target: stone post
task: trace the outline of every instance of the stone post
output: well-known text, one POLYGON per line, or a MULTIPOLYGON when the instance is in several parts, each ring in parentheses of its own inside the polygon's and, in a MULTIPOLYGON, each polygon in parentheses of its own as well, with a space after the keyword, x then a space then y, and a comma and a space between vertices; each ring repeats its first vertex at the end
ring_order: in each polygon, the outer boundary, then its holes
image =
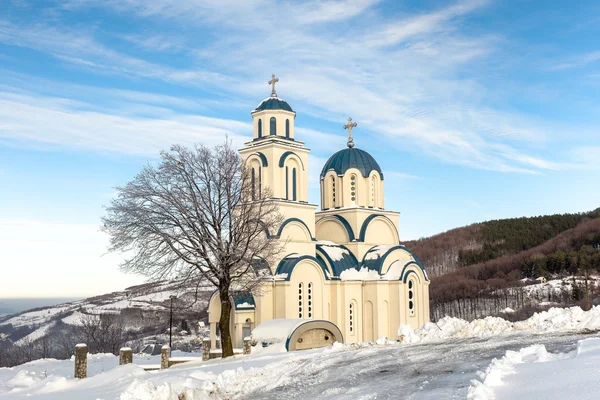
POLYGON ((119 365, 123 365, 132 363, 133 359, 133 353, 131 348, 128 347, 124 347, 120 349, 120 354, 119 365))
POLYGON ((204 338, 202 342, 202 360, 205 361, 209 360, 210 359, 211 339, 209 338, 204 338))
POLYGON ((75 360, 74 377, 77 378, 82 379, 87 377, 87 362, 88 346, 85 344, 77 344, 75 351, 75 360))
POLYGON ((243 353, 244 355, 251 354, 251 338, 249 337, 245 337, 243 340, 243 353))
POLYGON ((170 347, 167 345, 163 345, 161 349, 161 369, 165 369, 169 368, 169 367, 170 347))

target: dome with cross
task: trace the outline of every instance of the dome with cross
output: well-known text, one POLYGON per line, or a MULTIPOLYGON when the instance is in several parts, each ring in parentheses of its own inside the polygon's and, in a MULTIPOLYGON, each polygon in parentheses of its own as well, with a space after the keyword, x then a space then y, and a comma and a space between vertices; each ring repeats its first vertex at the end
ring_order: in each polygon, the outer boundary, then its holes
POLYGON ((337 152, 328 159, 321 171, 322 206, 324 210, 333 208, 366 207, 383 209, 383 173, 377 161, 366 151, 356 148, 352 135, 352 128, 357 127, 357 123, 348 118, 348 123, 342 127, 348 131, 347 148, 337 152))
POLYGON ((285 101, 277 97, 270 97, 263 100, 252 112, 257 112, 265 110, 283 110, 291 112, 294 112, 290 105, 285 101))
POLYGON ((325 164, 321 172, 321 177, 324 177, 328 171, 333 170, 339 176, 344 175, 349 169, 354 168, 360 171, 361 175, 366 178, 370 175, 372 171, 377 171, 383 180, 383 174, 379 165, 375 159, 367 152, 357 148, 347 148, 337 152, 331 156, 325 164))

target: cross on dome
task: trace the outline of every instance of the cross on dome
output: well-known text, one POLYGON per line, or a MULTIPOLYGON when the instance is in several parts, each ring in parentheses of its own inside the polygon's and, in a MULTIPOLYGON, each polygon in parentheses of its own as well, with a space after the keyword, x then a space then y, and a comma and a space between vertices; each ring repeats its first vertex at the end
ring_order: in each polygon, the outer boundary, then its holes
POLYGON ((279 78, 276 78, 275 74, 272 74, 272 77, 270 81, 268 82, 272 87, 271 97, 277 97, 275 86, 276 83, 279 82, 279 78))
POLYGON ((344 125, 343 128, 348 130, 348 140, 347 145, 349 148, 353 148, 354 144, 352 134, 352 129, 353 127, 357 127, 357 123, 356 122, 352 122, 352 118, 350 116, 348 119, 348 124, 344 125))

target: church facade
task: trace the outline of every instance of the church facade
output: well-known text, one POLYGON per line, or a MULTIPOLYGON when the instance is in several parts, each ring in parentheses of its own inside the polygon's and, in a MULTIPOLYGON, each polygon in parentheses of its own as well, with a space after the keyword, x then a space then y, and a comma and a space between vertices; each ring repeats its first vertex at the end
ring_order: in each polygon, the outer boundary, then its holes
MULTIPOLYGON (((350 118, 344 128, 348 130, 347 146, 330 157, 323 167, 320 176, 320 208, 308 202, 308 175, 309 151, 295 134, 294 123, 296 114, 288 103, 276 96, 275 83, 279 80, 273 75, 271 96, 260 103, 251 113, 253 124, 253 138, 239 151, 258 187, 269 187, 285 219, 277 232, 268 232, 282 241, 283 250, 281 260, 270 268, 272 276, 266 279, 258 295, 240 294, 232 296, 234 307, 231 324, 234 347, 241 347, 243 338, 263 322, 274 319, 310 319, 331 321, 341 332, 345 343, 373 341, 380 337, 396 338, 399 324, 408 324, 416 328, 429 321, 429 279, 420 260, 399 242, 399 213, 384 209, 384 174, 376 160, 366 151, 355 148, 351 129, 357 126, 350 118)), ((215 348, 217 326, 220 316, 220 297, 215 293, 209 302, 209 319, 211 334, 211 348, 215 348)))

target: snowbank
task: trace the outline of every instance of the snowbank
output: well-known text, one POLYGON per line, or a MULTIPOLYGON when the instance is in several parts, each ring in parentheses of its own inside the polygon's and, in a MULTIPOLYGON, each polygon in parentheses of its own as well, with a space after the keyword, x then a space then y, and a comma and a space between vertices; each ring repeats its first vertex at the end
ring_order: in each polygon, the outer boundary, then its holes
POLYGON ((398 330, 398 338, 405 343, 411 343, 425 341, 441 340, 451 338, 486 337, 519 331, 546 332, 572 331, 583 332, 592 332, 600 330, 600 306, 596 306, 586 312, 579 307, 563 308, 551 308, 550 310, 538 313, 526 320, 513 323, 498 317, 489 317, 474 320, 470 322, 457 318, 447 316, 435 323, 431 322, 427 323, 422 327, 414 330, 408 325, 401 325, 398 330))
POLYGON ((543 398, 547 400, 580 399, 597 398, 597 394, 600 387, 597 377, 600 370, 600 338, 594 338, 579 341, 577 350, 568 354, 554 354, 548 353, 544 345, 535 345, 524 348, 518 351, 507 351, 505 356, 500 359, 494 359, 487 368, 485 372, 480 373, 481 381, 473 380, 468 392, 468 399, 475 400, 543 398))

